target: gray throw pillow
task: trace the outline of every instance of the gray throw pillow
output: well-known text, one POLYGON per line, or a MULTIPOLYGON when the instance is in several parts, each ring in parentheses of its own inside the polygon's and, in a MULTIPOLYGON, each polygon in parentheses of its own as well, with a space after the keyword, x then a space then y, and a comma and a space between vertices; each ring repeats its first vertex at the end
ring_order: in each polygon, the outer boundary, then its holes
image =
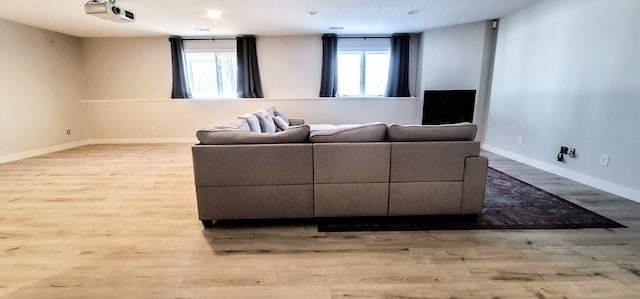
POLYGON ((450 124, 446 125, 402 125, 390 124, 388 130, 388 137, 389 141, 398 141, 402 142, 417 141, 473 141, 477 131, 477 124, 467 123, 450 124))
POLYGON ((291 123, 289 119, 283 112, 279 110, 275 110, 275 116, 279 116, 280 117, 289 125, 291 125, 291 123))
POLYGON ((332 130, 326 130, 314 131, 310 133, 310 141, 314 143, 332 143, 355 142, 376 142, 385 141, 387 126, 383 123, 370 123, 352 127, 341 128, 332 130))
POLYGON ((277 111, 275 107, 276 106, 273 106, 267 109, 265 109, 271 116, 272 118, 276 116, 276 111, 277 111))
POLYGON ((255 132, 262 132, 261 129, 260 123, 258 119, 254 114, 249 114, 249 113, 244 115, 239 117, 239 118, 243 119, 247 119, 246 120, 250 128, 250 131, 255 132))
POLYGON ((273 118, 274 122, 279 129, 284 130, 288 129, 290 127, 288 123, 282 117, 278 116, 277 116, 273 118))
POLYGON ((273 119, 270 114, 267 110, 262 110, 255 113, 253 114, 258 118, 261 129, 261 132, 266 133, 272 133, 276 132, 276 126, 273 119))

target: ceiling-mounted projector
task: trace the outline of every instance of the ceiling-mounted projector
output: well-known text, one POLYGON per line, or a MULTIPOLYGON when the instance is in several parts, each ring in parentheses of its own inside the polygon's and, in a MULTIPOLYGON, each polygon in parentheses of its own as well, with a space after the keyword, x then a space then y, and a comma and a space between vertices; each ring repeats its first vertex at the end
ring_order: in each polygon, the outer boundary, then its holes
POLYGON ((91 0, 84 5, 86 14, 98 17, 99 18, 115 22, 123 23, 126 22, 131 22, 135 21, 135 14, 131 11, 118 6, 117 5, 115 0, 91 0))

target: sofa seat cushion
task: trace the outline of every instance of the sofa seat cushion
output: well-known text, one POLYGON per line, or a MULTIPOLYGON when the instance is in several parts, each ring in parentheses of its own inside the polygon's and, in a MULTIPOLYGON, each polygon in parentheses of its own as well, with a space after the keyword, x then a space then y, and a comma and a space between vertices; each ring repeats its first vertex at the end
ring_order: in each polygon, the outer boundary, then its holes
POLYGON ((355 126, 350 126, 327 130, 319 130, 311 132, 309 138, 312 143, 335 143, 358 142, 376 142, 385 141, 387 128, 384 123, 371 123, 355 126))
POLYGON ((309 124, 310 130, 311 131, 323 131, 334 130, 337 128, 336 125, 330 124, 309 124))
POLYGON ((199 130, 196 135, 201 144, 211 145, 234 144, 266 144, 289 143, 304 143, 308 142, 309 134, 309 126, 305 125, 289 127, 287 130, 273 133, 261 133, 249 131, 233 130, 222 130, 218 129, 208 130, 199 130))
POLYGON ((393 124, 389 125, 387 134, 389 141, 399 141, 403 142, 416 141, 473 141, 477 130, 477 125, 470 123, 457 123, 459 124, 443 125, 399 125, 393 124))
POLYGON ((227 124, 219 125, 214 127, 214 129, 223 129, 232 130, 251 131, 250 126, 247 120, 243 118, 239 118, 227 124))
POLYGON ((362 124, 336 124, 338 125, 330 124, 309 124, 311 132, 312 131, 326 131, 338 129, 352 128, 360 126, 362 126, 362 124))

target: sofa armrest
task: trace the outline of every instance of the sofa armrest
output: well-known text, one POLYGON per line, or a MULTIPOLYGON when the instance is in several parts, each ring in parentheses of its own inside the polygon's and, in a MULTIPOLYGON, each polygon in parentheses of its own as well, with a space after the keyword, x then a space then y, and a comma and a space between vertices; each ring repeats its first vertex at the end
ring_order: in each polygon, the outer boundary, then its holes
POLYGON ((301 125, 305 124, 305 123, 304 119, 298 118, 289 118, 290 125, 292 126, 301 125))
POLYGON ((488 159, 483 156, 478 156, 474 157, 467 157, 465 160, 462 197, 460 208, 460 214, 478 214, 482 213, 484 200, 488 163, 488 159))

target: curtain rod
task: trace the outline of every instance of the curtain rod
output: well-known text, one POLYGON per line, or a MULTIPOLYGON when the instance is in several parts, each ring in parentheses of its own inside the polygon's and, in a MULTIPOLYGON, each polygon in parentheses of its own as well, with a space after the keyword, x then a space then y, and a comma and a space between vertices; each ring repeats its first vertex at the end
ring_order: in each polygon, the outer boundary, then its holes
POLYGON ((184 38, 181 40, 214 40, 212 41, 219 40, 236 40, 236 38, 234 37, 223 37, 221 38, 184 38))
POLYGON ((338 39, 347 39, 351 38, 366 39, 370 38, 375 39, 391 38, 391 36, 337 36, 338 39))
MULTIPOLYGON (((391 36, 339 36, 336 38, 343 39, 370 39, 368 38, 375 39, 380 39, 391 38, 391 36)), ((232 40, 236 40, 236 38, 234 37, 230 37, 210 38, 204 37, 202 38, 184 38, 181 40, 232 40)))

